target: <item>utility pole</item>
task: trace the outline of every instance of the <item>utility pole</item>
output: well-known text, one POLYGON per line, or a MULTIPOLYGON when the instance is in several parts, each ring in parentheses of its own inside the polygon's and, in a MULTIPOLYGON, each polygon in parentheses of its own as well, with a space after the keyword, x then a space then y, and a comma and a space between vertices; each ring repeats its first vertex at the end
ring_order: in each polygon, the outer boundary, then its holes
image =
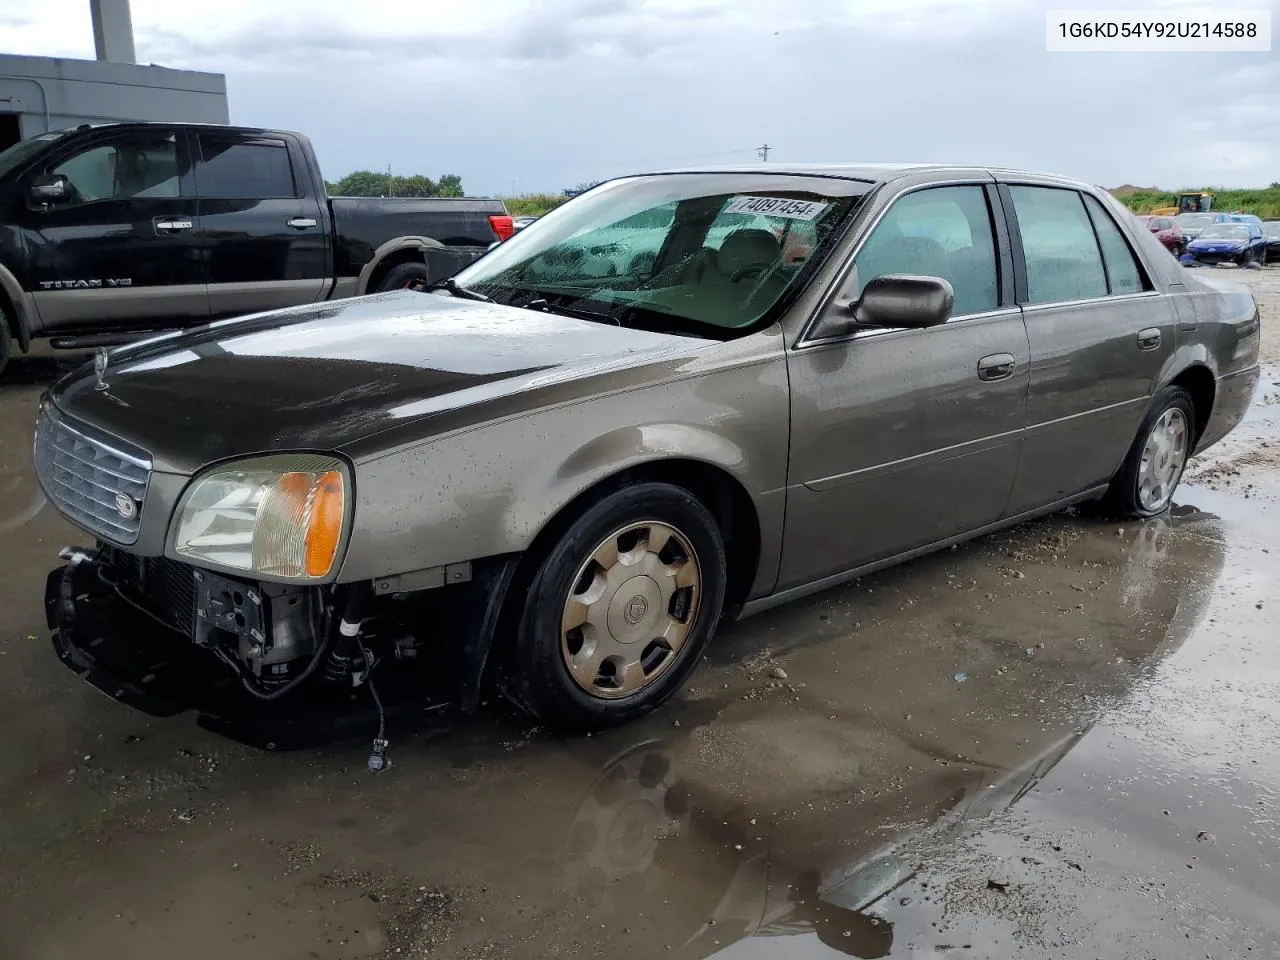
POLYGON ((392 171, 391 164, 388 164, 387 173, 388 180, 387 185, 387 197, 394 197, 394 182, 392 176, 392 171))
POLYGON ((766 143, 757 148, 757 152, 763 162, 768 162, 768 155, 771 148, 769 144, 766 143))

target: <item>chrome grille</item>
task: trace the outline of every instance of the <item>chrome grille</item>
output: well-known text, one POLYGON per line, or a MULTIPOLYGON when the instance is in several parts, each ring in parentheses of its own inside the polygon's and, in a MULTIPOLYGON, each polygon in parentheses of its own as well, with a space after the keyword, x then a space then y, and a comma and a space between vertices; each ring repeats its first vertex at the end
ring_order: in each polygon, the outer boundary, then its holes
POLYGON ((45 404, 38 417, 34 444, 36 471, 44 491, 60 512, 82 527, 106 540, 122 544, 133 544, 138 538, 141 516, 151 471, 151 461, 145 452, 88 427, 69 420, 45 404), (134 506, 131 517, 120 510, 120 495, 130 498, 134 506))

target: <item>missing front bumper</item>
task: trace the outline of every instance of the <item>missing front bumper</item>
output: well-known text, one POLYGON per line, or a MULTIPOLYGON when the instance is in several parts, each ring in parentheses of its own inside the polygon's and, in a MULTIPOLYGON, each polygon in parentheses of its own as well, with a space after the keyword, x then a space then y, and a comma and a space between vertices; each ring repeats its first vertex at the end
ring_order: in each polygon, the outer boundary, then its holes
MULTIPOLYGON (((367 736, 377 714, 364 691, 311 685, 278 700, 265 702, 247 696, 236 673, 182 631, 163 624, 156 615, 122 599, 109 575, 113 567, 88 550, 66 555, 72 561, 48 574, 45 592, 46 617, 57 656, 70 669, 111 698, 153 716, 171 716, 190 710, 199 713, 199 724, 250 745, 274 748, 310 747, 367 736)), ((422 600, 440 602, 430 617, 421 609, 418 615, 437 626, 439 634, 423 655, 398 663, 392 657, 377 678, 389 715, 408 725, 452 702, 471 712, 478 705, 485 666, 518 558, 512 555, 481 563, 473 581, 423 595, 422 600)))

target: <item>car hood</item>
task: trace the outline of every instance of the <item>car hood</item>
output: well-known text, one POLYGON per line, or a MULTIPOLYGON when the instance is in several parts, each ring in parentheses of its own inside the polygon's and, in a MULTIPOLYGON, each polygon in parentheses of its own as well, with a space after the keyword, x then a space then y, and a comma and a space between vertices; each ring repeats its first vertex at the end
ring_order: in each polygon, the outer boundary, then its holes
POLYGON ((591 383, 618 371, 679 359, 715 341, 634 330, 495 304, 404 291, 223 320, 186 333, 166 335, 112 351, 101 384, 91 364, 72 373, 50 388, 50 398, 62 411, 151 452, 157 470, 186 474, 214 461, 272 450, 340 450, 389 430, 464 408, 483 408, 485 415, 506 415, 589 393, 591 383))
POLYGON ((1194 246, 1198 249, 1224 249, 1241 248, 1248 245, 1249 241, 1242 239, 1204 238, 1197 238, 1191 242, 1190 246, 1194 246))

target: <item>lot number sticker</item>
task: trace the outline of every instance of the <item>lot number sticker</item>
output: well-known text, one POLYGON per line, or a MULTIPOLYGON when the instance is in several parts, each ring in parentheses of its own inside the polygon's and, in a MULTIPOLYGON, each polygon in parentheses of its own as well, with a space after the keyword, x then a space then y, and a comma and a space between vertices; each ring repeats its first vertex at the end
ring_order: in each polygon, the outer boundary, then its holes
POLYGON ((829 204, 824 202, 807 201, 773 197, 741 195, 733 198, 722 212, 733 214, 754 214, 808 221, 813 220, 828 208, 829 204))

